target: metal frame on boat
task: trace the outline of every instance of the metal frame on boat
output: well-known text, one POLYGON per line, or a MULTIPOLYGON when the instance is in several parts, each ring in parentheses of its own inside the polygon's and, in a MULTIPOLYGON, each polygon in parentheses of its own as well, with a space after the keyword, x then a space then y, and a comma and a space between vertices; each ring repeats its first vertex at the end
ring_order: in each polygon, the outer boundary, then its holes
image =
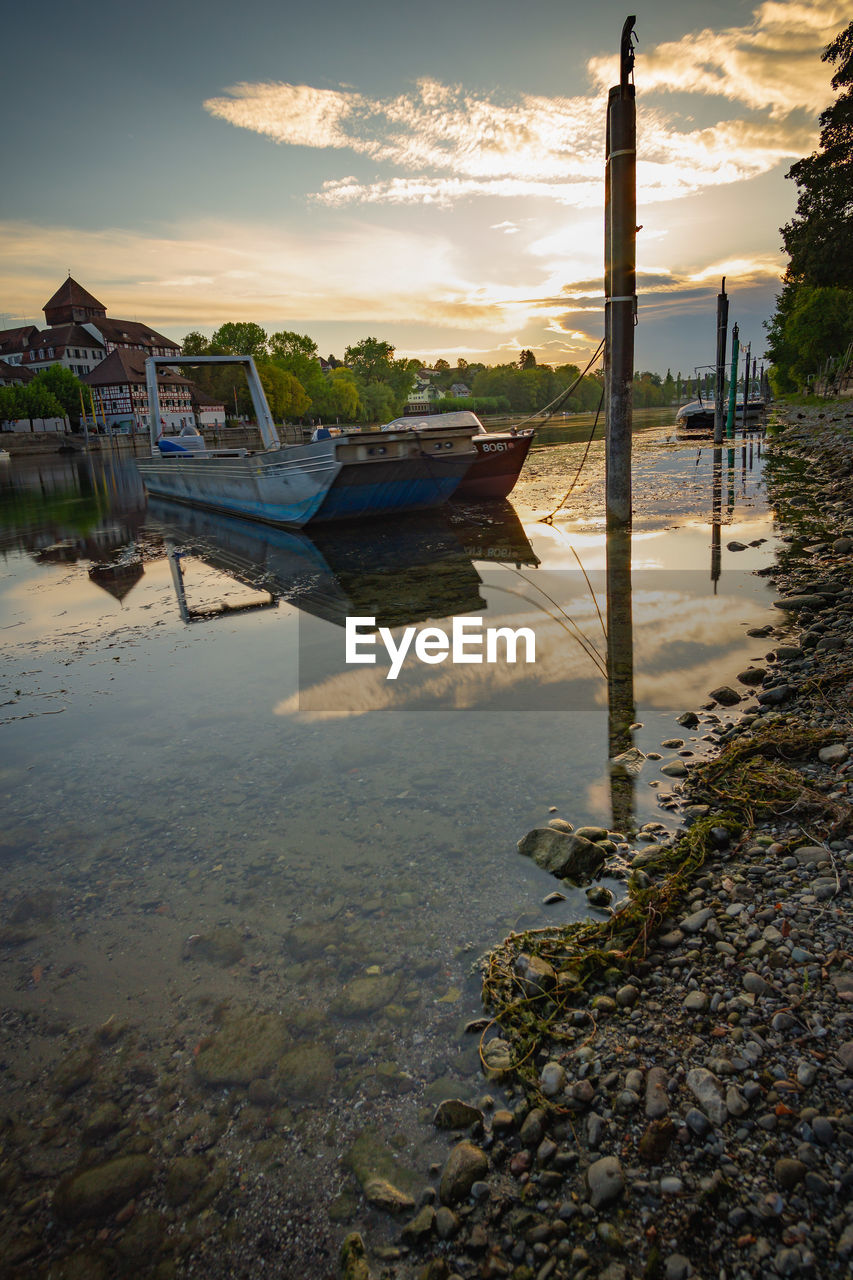
POLYGON ((285 527, 427 509, 441 504, 451 496, 477 456, 472 441, 474 426, 448 426, 426 438, 408 431, 357 431, 294 445, 281 445, 252 356, 198 356, 183 358, 153 356, 146 361, 152 455, 136 462, 148 493, 285 527), (190 448, 180 437, 163 437, 156 369, 178 365, 229 364, 243 366, 263 444, 263 450, 190 448))

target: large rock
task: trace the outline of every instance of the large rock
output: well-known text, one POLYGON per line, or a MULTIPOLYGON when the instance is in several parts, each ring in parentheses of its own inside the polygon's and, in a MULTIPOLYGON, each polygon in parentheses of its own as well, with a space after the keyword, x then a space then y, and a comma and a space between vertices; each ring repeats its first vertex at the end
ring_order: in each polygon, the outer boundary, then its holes
POLYGON ((343 1242, 340 1255, 340 1272, 341 1280, 373 1280, 367 1261, 365 1247, 361 1236, 357 1233, 351 1233, 343 1242))
POLYGON ((288 1033, 281 1015, 253 1013, 236 1018, 202 1043, 195 1060, 195 1069, 198 1076, 204 1083, 213 1086, 240 1084, 248 1085, 254 1080, 269 1073, 288 1047, 288 1033))
POLYGON ((392 1002, 401 984, 401 977, 389 974, 378 974, 359 977, 347 983, 332 1003, 331 1008, 333 1012, 344 1017, 363 1017, 377 1012, 392 1002))
POLYGON ((284 1091, 288 1098, 303 1099, 307 1101, 318 1101, 326 1095, 334 1079, 334 1055, 327 1045, 314 1042, 302 1042, 283 1054, 278 1063, 278 1074, 284 1091))
POLYGON ((597 1208, 611 1203, 623 1194, 625 1183, 620 1161, 615 1156, 605 1156, 591 1164, 587 1171, 587 1179, 592 1207, 597 1208))
POLYGON ((433 1124, 437 1127, 443 1129, 463 1129, 470 1128, 473 1124, 483 1124, 483 1111, 459 1099, 445 1099, 439 1105, 433 1117, 433 1124))
POLYGON ((474 1182, 484 1178, 488 1171, 488 1159, 484 1151, 468 1140, 458 1143, 451 1151, 442 1173, 439 1189, 439 1198, 442 1204, 451 1205, 467 1197, 474 1182))
POLYGON ((604 851, 591 841, 574 833, 566 833, 545 827, 532 830, 518 842, 518 849, 521 854, 532 858, 536 865, 558 877, 580 882, 593 879, 601 870, 605 861, 604 851))
POLYGON ((55 1191, 53 1205, 57 1216, 69 1222, 104 1219, 124 1205, 153 1181, 155 1170, 154 1161, 147 1155, 135 1155, 115 1159, 91 1169, 69 1175, 61 1180, 55 1191))

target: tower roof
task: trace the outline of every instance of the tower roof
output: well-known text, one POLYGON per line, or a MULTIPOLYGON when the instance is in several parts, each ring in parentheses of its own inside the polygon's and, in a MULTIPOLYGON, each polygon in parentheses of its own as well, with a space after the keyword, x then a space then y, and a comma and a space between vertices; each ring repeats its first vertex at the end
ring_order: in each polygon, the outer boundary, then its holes
POLYGON ((107 315, 105 306, 71 277, 69 276, 44 306, 43 310, 48 324, 107 315))

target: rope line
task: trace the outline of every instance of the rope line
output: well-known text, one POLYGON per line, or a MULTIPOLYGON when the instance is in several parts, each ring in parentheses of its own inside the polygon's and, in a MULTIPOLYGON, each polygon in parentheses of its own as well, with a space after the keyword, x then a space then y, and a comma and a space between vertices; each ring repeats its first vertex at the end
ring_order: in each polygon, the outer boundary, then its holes
POLYGON ((590 434, 588 438, 582 459, 567 491, 556 508, 546 516, 541 518, 538 522, 552 524, 554 517, 566 503, 572 492, 579 478, 586 461, 598 423, 604 399, 604 387, 602 392, 590 434))
POLYGON ((599 345, 585 368, 570 386, 561 391, 556 398, 542 409, 530 415, 514 425, 517 428, 537 419, 544 414, 543 423, 558 410, 560 404, 567 399, 589 371, 599 356, 606 343, 603 338, 599 345))

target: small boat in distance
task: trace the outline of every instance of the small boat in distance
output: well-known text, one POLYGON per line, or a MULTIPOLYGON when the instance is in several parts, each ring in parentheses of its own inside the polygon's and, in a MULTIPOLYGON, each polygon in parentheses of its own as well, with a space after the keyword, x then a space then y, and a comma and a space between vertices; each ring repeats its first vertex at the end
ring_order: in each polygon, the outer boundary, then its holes
MULTIPOLYGON (((688 403, 680 407, 676 415, 676 433, 683 437, 704 436, 714 433, 715 409, 713 402, 701 400, 701 392, 699 399, 688 403)), ((767 406, 763 399, 752 399, 747 402, 746 426, 762 425, 767 406)), ((734 413, 734 426, 742 426, 744 421, 742 398, 736 402, 734 413)), ((724 430, 728 409, 727 404, 724 411, 724 430)))
POLYGON ((457 410, 428 416, 409 416, 395 419, 381 428, 383 432, 408 430, 426 435, 452 427, 470 427, 474 433, 472 442, 478 456, 452 496, 456 499, 467 500, 492 500, 505 498, 515 485, 535 435, 533 428, 518 430, 514 428, 499 432, 488 432, 475 413, 468 410, 457 410))
POLYGON ((326 431, 307 444, 281 445, 253 359, 249 356, 197 356, 184 359, 155 356, 145 360, 152 454, 136 464, 149 494, 279 526, 288 527, 427 509, 440 505, 452 495, 477 456, 471 441, 475 430, 470 424, 450 424, 426 438, 408 431, 363 431, 334 435, 326 431), (189 437, 162 434, 157 367, 177 365, 237 364, 244 368, 263 445, 262 450, 207 448, 196 431, 189 437))

